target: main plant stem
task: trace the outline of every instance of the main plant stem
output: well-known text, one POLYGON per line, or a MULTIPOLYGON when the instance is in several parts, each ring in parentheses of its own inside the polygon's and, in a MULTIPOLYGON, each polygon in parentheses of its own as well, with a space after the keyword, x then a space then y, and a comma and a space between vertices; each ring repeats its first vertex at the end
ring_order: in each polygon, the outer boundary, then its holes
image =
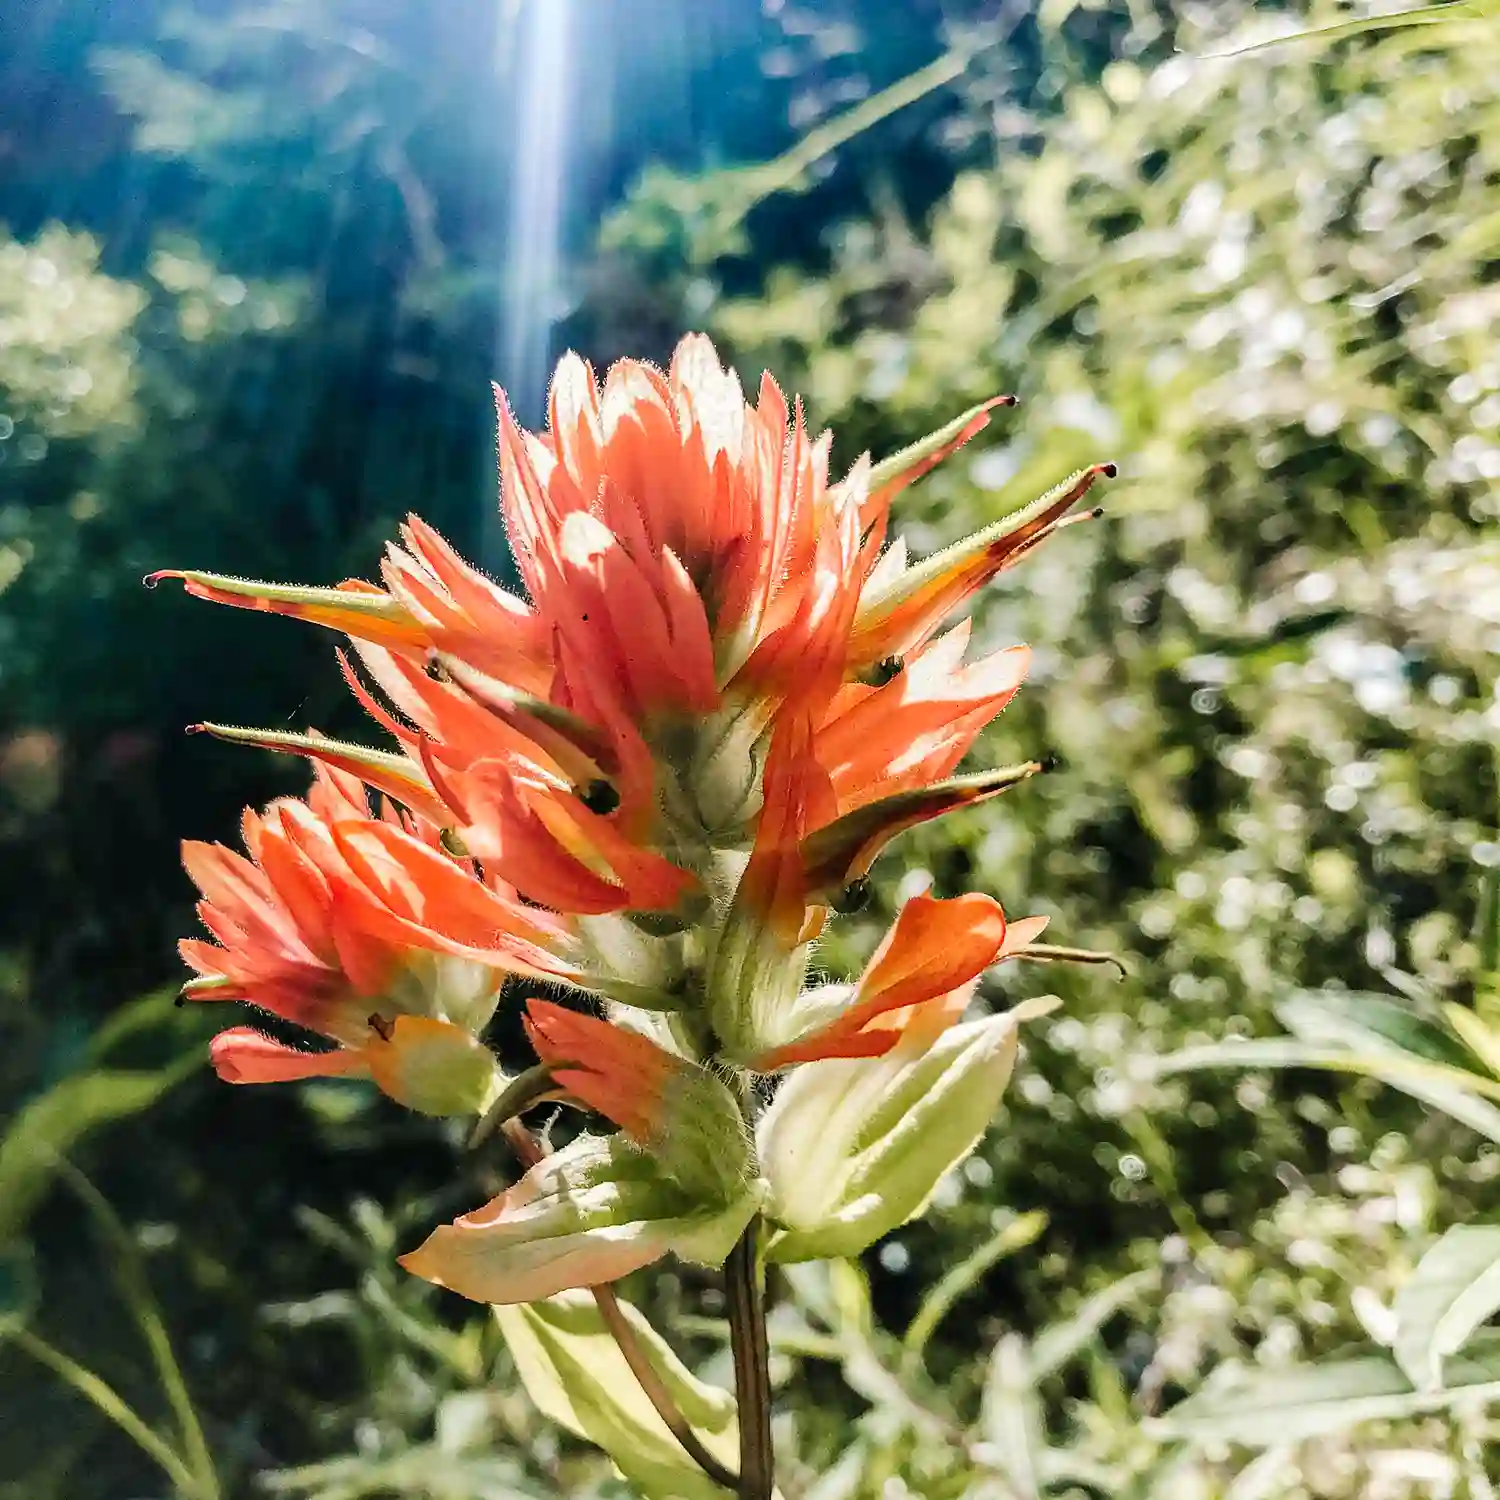
POLYGON ((758 1266, 758 1245, 761 1220, 759 1215, 753 1218, 725 1263, 725 1286, 735 1378, 740 1440, 739 1500, 771 1500, 774 1485, 769 1356, 763 1289, 758 1266))
MULTIPOLYGON (((635 1333, 611 1286, 601 1285, 590 1288, 601 1318, 645 1395, 684 1450, 715 1483, 732 1491, 739 1488, 739 1480, 702 1443, 680 1410, 635 1333)), ((529 1168, 544 1158, 545 1149, 519 1120, 512 1119, 503 1124, 503 1132, 525 1167, 529 1168)))

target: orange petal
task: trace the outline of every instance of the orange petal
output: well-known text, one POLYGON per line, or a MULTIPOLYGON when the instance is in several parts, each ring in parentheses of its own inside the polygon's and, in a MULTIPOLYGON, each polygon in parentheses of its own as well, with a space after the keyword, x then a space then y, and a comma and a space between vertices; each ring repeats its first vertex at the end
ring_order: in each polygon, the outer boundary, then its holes
POLYGON ((238 1027, 219 1033, 210 1044, 210 1057, 216 1073, 225 1082, 244 1084, 294 1081, 308 1078, 341 1076, 364 1071, 367 1065, 359 1052, 345 1049, 313 1053, 291 1047, 249 1027, 238 1027))
POLYGON ((665 1088, 683 1062, 640 1034, 535 997, 528 1001, 524 1025, 540 1060, 552 1068, 554 1079, 582 1102, 614 1122, 639 1143, 648 1144, 661 1120, 665 1088))

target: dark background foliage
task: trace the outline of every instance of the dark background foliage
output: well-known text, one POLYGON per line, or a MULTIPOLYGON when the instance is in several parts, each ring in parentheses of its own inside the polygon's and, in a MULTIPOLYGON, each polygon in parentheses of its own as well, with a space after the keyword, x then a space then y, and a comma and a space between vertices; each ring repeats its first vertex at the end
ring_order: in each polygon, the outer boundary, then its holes
MULTIPOLYGON (((1028 973, 990 996, 1056 989, 1068 1007, 1038 1038, 998 1131, 934 1209, 866 1266, 880 1327, 900 1328, 936 1279, 1019 1210, 1045 1212, 1037 1243, 990 1270, 929 1347, 926 1366, 969 1423, 1004 1342, 1072 1312, 1080 1296, 1144 1271, 1133 1305, 1069 1372, 1039 1379, 1054 1493, 1213 1493, 1227 1469, 1158 1453, 1137 1423, 1227 1354, 1323 1351, 1357 1337, 1436 1225, 1494 1209, 1494 1153, 1371 1081, 1341 1088, 1308 1074, 1153 1078, 1139 1061, 1191 1041, 1277 1030, 1273 1005, 1299 984, 1467 999, 1480 959, 1470 935, 1482 874, 1499 863, 1494 755, 1500 373, 1493 347, 1500 245, 1500 45, 1416 31, 1201 64, 1186 56, 1274 13, 1247 5, 717 0, 576 0, 564 72, 539 92, 538 4, 367 0, 36 2, 0 8, 0 1025, 0 1102, 33 1139, 0 1158, 7 1309, 157 1417, 161 1404, 108 1240, 48 1153, 75 1159, 115 1207, 161 1303, 226 1488, 335 1496, 611 1493, 597 1463, 537 1427, 481 1320, 401 1278, 389 1257, 483 1186, 446 1136, 340 1087, 233 1092, 197 1067, 204 1027, 156 997, 194 920, 175 841, 231 837, 239 807, 301 785, 297 768, 182 735, 198 719, 363 732, 317 632, 140 588, 144 573, 173 564, 311 582, 372 573, 401 513, 414 508, 497 571, 490 379, 536 416, 546 354, 663 356, 686 327, 707 327, 748 376, 767 365, 838 433, 837 458, 890 451, 1002 388, 1026 403, 902 505, 901 528, 919 552, 958 536, 1094 457, 1121 461, 1106 520, 1067 534, 977 606, 981 637, 1034 643, 1038 670, 979 754, 999 761, 1053 747, 1064 768, 1002 807, 916 839, 878 871, 876 910, 839 928, 822 961, 850 965, 916 882, 993 890, 1012 911, 1049 913, 1059 938, 1125 952, 1132 975, 1028 973), (865 131, 756 172, 953 48, 965 65, 865 131), (536 262, 517 203, 538 175, 560 194, 556 254, 536 262), (549 162, 532 100, 562 99, 565 150, 549 162)), ((797 1493, 852 1452, 846 1496, 1012 1494, 848 1366, 788 1356, 779 1370, 797 1493)), ((0 1347, 0 1493, 86 1499, 162 1492, 149 1460, 20 1349, 0 1347)), ((1461 1474, 1474 1433, 1413 1425, 1386 1441, 1331 1441, 1257 1494, 1354 1495, 1394 1471, 1392 1495, 1437 1493, 1381 1455, 1398 1450, 1461 1474)), ((829 1326, 866 1292, 853 1280, 785 1289, 785 1318, 829 1326)), ((714 1309, 712 1289, 691 1275, 656 1290, 670 1326, 714 1309)))

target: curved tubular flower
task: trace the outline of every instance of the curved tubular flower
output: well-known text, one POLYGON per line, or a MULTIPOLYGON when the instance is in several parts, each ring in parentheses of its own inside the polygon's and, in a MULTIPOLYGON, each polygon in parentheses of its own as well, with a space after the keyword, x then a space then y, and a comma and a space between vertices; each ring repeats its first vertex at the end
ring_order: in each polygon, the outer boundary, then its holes
POLYGON ((910 1036, 934 1037, 960 1017, 980 973, 1028 946, 1047 925, 1047 918, 1032 918, 1009 925, 999 904, 986 895, 975 893, 947 900, 918 895, 907 902, 854 986, 829 986, 804 993, 790 1018, 797 1033, 795 1039, 765 1052, 751 1064, 763 1073, 822 1058, 882 1056, 910 1036))
MULTIPOLYGON (((1041 760, 964 775, 960 761, 1025 680, 1029 655, 1017 645, 968 660, 970 626, 943 622, 990 580, 1059 532, 1110 465, 1083 469, 1032 504, 923 561, 886 542, 893 499, 990 422, 998 397, 893 457, 829 478, 831 444, 767 374, 749 399, 703 335, 688 336, 665 371, 624 359, 600 377, 574 354, 557 366, 546 434, 526 433, 496 393, 501 504, 525 597, 506 591, 465 562, 422 520, 409 517, 373 582, 311 588, 176 571, 190 594, 307 620, 348 637, 343 675, 385 742, 375 749, 309 734, 204 726, 218 736, 312 760, 313 792, 245 816, 246 855, 196 843, 184 850, 214 942, 185 941, 190 999, 243 999, 335 1044, 314 1054, 235 1027, 211 1045, 219 1074, 239 1083, 358 1073, 417 1110, 502 1112, 557 1096, 620 1127, 607 1141, 583 1134, 482 1209, 438 1230, 403 1263, 466 1296, 508 1304, 611 1280, 669 1251, 718 1265, 758 1213, 770 1219, 773 1255, 849 1254, 921 1208, 942 1170, 973 1147, 1001 1095, 1024 1010, 963 1025, 958 1018, 980 974, 1001 959, 1097 956, 1036 944, 1041 919, 1010 923, 988 895, 911 899, 855 983, 805 987, 812 944, 834 913, 858 904, 874 860, 904 828, 995 796, 1043 769, 1041 760), (481 1039, 506 974, 575 987, 603 1000, 603 1017, 531 998, 525 1028, 542 1063, 508 1091, 481 1039), (779 1091, 763 1111, 764 1073, 779 1091), (365 788, 387 799, 375 817, 365 788)), ((756 1229, 734 1260, 742 1310, 756 1229)))

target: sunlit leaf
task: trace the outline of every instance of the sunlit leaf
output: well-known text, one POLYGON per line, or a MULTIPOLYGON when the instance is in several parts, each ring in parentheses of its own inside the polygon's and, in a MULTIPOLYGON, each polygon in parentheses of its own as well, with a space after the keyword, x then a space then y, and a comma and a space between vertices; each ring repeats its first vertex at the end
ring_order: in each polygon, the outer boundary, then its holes
MULTIPOLYGON (((708 1478, 689 1458, 646 1397, 588 1293, 568 1292, 541 1302, 492 1309, 529 1395, 546 1417, 604 1450, 628 1481, 650 1500, 721 1500, 728 1492, 708 1478)), ((739 1456, 733 1399, 729 1393, 700 1381, 682 1364, 640 1313, 621 1304, 651 1363, 706 1448, 732 1470, 739 1456)))
POLYGON ((1043 1420, 1030 1366, 1030 1358, 1024 1339, 1015 1333, 1002 1336, 992 1354, 983 1392, 980 1423, 984 1443, 977 1456, 1002 1472, 1018 1500, 1039 1500, 1045 1449, 1043 1420))
POLYGON ((1461 1225, 1451 1227, 1425 1254, 1395 1300, 1397 1327, 1393 1355, 1409 1380, 1422 1391, 1433 1391, 1443 1387, 1444 1360, 1461 1350, 1476 1329, 1500 1308, 1500 1225, 1461 1225))
POLYGON ((1418 1391, 1389 1354, 1374 1353, 1281 1369, 1227 1368, 1205 1388, 1147 1426, 1158 1439, 1187 1441, 1198 1445, 1228 1443, 1259 1447, 1295 1442, 1372 1421, 1388 1421, 1440 1411, 1456 1403, 1500 1399, 1500 1332, 1476 1339, 1465 1352, 1449 1361, 1444 1391, 1418 1391))

